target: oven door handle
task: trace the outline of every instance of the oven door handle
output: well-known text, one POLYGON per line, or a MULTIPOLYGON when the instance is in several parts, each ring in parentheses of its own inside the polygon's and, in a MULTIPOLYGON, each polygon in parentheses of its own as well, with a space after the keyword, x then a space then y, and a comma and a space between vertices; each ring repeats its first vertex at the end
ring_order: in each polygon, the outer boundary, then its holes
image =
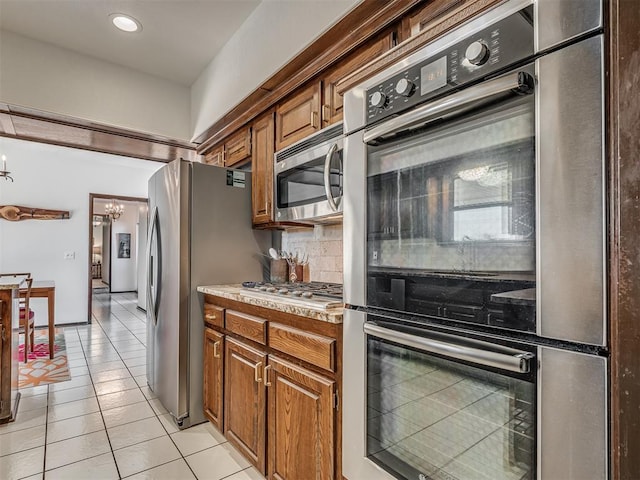
POLYGON ((535 81, 528 72, 518 71, 495 79, 490 80, 414 109, 409 112, 393 118, 369 130, 364 132, 364 143, 376 145, 381 138, 409 129, 422 127, 433 121, 441 118, 445 115, 450 115, 483 105, 501 95, 512 93, 522 95, 530 94, 534 91, 535 81))
POLYGON ((338 148, 338 143, 333 143, 326 155, 325 159, 324 170, 324 186, 327 199, 330 207, 334 212, 338 212, 338 207, 334 198, 332 194, 331 187, 330 178, 331 160, 334 154, 338 148))
POLYGON ((419 350, 473 363, 518 373, 528 373, 530 369, 530 362, 536 356, 532 353, 477 340, 464 338, 469 345, 461 345, 457 343, 443 340, 454 340, 458 337, 447 334, 437 333, 438 339, 413 335, 382 327, 370 322, 364 322, 364 333, 409 347, 415 348, 419 350))

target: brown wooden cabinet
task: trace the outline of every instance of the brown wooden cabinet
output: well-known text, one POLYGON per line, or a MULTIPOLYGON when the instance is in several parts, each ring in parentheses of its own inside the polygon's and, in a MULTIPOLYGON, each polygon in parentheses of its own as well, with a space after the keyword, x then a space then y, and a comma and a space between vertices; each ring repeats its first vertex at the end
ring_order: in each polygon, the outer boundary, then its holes
POLYGON ((266 394, 263 379, 263 370, 266 363, 266 353, 255 349, 235 339, 227 338, 225 349, 224 416, 225 434, 229 441, 240 450, 259 471, 264 473, 266 465, 265 461, 266 431, 265 426, 266 394))
POLYGON ((332 124, 342 121, 343 117, 343 98, 338 92, 336 87, 339 81, 360 67, 376 58, 392 48, 394 46, 396 34, 396 29, 394 28, 368 42, 344 60, 340 62, 323 76, 322 120, 323 128, 332 124))
POLYGON ((335 457, 334 432, 335 426, 334 403, 334 382, 303 368, 270 354, 264 380, 268 388, 268 433, 268 478, 280 480, 294 480, 303 479, 330 480, 335 478, 335 457))
POLYGON ((247 127, 242 128, 232 135, 226 140, 224 145, 225 155, 225 166, 230 167, 237 166, 251 159, 252 142, 251 141, 251 129, 248 125, 247 127))
POLYGON ((316 132, 321 128, 320 108, 321 100, 321 82, 314 81, 299 90, 291 96, 276 106, 276 150, 279 150, 316 132))
POLYGON ((237 167, 251 159, 252 144, 251 139, 251 129, 249 125, 240 129, 228 137, 223 143, 216 145, 204 154, 204 163, 225 167, 237 167))
POLYGON ((216 318, 205 322, 205 411, 210 421, 218 427, 215 418, 224 413, 224 436, 268 479, 290 480, 308 479, 325 480, 341 479, 341 414, 338 406, 339 388, 341 376, 342 324, 329 323, 205 294, 205 311, 216 318), (224 364, 224 382, 215 370, 224 364), (221 359, 216 342, 224 343, 224 352, 221 359), (222 406, 215 404, 222 396, 225 400, 222 406), (218 319, 224 319, 224 326, 218 323, 218 319), (222 384, 224 392, 215 389, 222 384))
POLYGON ((224 349, 224 335, 210 328, 205 328, 204 353, 204 371, 203 394, 203 403, 205 416, 219 429, 223 432, 223 409, 224 349))
POLYGON ((271 112, 255 121, 252 127, 253 132, 252 139, 252 217, 254 225, 265 224, 273 221, 273 210, 272 206, 273 190, 273 174, 275 143, 275 130, 274 113, 271 112))
POLYGON ((205 163, 217 166, 224 166, 224 145, 222 144, 215 147, 204 155, 204 163, 205 163))

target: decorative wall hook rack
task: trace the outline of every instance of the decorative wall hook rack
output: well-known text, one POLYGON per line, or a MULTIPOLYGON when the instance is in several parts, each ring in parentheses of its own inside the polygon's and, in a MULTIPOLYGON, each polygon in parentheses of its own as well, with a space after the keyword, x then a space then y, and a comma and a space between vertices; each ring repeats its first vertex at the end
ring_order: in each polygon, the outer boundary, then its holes
POLYGON ((0 205, 0 219, 4 219, 10 221, 18 221, 31 219, 44 220, 69 219, 70 215, 69 211, 33 208, 29 207, 8 205, 0 205))

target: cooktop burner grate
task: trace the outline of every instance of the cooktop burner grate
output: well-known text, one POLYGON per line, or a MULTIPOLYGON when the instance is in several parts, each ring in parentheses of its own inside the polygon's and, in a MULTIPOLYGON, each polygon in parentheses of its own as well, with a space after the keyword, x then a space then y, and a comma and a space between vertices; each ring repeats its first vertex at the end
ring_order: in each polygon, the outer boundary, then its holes
POLYGON ((333 299, 342 300, 343 294, 342 284, 315 282, 281 283, 251 282, 245 282, 242 284, 245 289, 252 290, 254 289, 263 292, 276 294, 285 296, 288 295, 295 297, 309 298, 322 297, 333 299))

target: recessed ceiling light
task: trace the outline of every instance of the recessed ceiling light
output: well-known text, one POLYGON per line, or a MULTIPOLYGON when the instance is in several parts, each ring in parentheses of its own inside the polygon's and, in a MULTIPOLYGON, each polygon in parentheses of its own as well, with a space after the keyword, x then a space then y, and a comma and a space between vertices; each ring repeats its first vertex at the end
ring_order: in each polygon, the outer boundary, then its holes
POLYGON ((113 24, 119 29, 123 31, 131 33, 138 32, 142 30, 142 26, 140 22, 134 18, 128 15, 118 13, 114 13, 109 16, 113 24))

